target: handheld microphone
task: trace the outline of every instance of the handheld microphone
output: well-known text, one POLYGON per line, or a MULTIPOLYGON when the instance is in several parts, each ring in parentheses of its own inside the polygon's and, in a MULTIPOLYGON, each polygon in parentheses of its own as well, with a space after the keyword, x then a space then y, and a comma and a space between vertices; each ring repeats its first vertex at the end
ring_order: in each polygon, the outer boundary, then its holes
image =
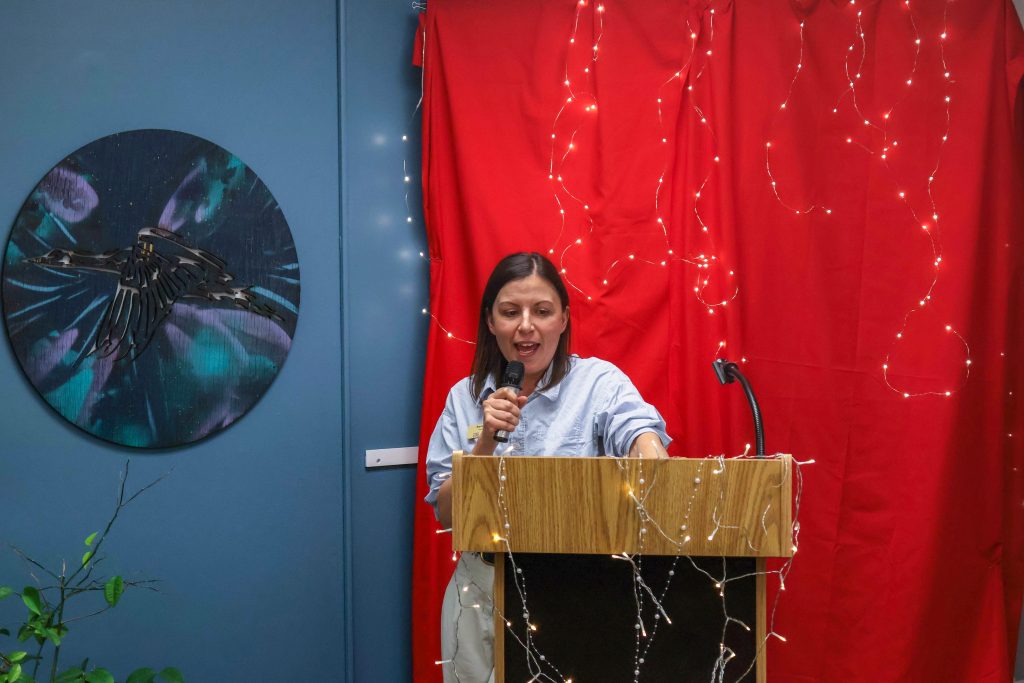
MULTIPOLYGON (((500 388, 511 387, 517 395, 522 385, 522 381, 525 369, 523 363, 516 361, 510 361, 504 372, 501 383, 500 388)), ((500 430, 495 433, 495 441, 502 443, 507 443, 510 433, 504 430, 500 430)))

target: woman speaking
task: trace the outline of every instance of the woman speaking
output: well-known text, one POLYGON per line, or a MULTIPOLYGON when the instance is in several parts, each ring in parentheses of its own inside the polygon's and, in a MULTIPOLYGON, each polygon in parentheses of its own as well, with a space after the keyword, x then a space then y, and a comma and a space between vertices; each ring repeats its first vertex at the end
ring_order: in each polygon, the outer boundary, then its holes
MULTIPOLYGON (((529 455, 667 457, 665 423, 656 409, 644 401, 627 376, 608 361, 569 355, 571 325, 567 291, 555 267, 541 254, 522 252, 504 257, 493 270, 485 287, 480 308, 476 350, 470 374, 451 389, 428 445, 426 469, 430 491, 425 500, 434 507, 441 525, 451 527, 451 453, 459 450, 477 455, 529 455), (520 361, 524 368, 521 390, 498 385, 510 361, 520 361), (494 436, 500 431, 508 434, 507 443, 500 443, 494 436)), ((493 680, 493 615, 492 604, 493 566, 478 553, 463 553, 447 588, 442 608, 442 654, 445 682, 484 683, 493 680)))

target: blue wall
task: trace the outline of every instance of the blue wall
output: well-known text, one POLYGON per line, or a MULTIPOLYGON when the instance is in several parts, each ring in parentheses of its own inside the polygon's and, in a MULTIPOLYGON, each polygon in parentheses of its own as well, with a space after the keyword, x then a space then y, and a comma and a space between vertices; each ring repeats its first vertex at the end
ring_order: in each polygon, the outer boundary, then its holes
MULTIPOLYGON (((191 683, 210 681, 403 681, 409 679, 409 572, 414 473, 411 467, 369 472, 362 466, 365 448, 415 445, 420 392, 427 271, 418 254, 423 242, 421 225, 405 223, 400 139, 419 93, 418 74, 408 66, 415 16, 407 2, 313 0, 121 1, 3 0, 0 14, 0 244, 29 191, 54 163, 85 143, 116 131, 138 128, 176 128, 214 141, 241 157, 272 190, 291 226, 302 269, 302 303, 296 336, 287 363, 267 395, 236 426, 192 447, 157 453, 134 452, 97 441, 68 425, 43 402, 24 378, 5 340, 0 347, 0 541, 18 544, 46 563, 81 556, 81 538, 103 525, 112 509, 119 471, 131 456, 131 483, 140 485, 173 468, 169 477, 126 510, 106 548, 108 571, 161 579, 161 593, 130 592, 118 608, 71 632, 64 651, 67 663, 89 656, 121 678, 137 666, 177 665, 191 683)), ((0 584, 29 584, 26 567, 0 547, 0 584)), ((11 626, 20 606, 10 599, 0 604, 0 625, 11 626)))
POLYGON ((412 509, 415 502, 415 467, 366 470, 362 454, 368 449, 408 446, 417 444, 427 323, 421 311, 427 304, 428 262, 418 255, 427 248, 421 220, 418 166, 419 148, 418 119, 412 117, 420 92, 420 70, 410 66, 417 19, 407 0, 345 2, 342 33, 344 86, 342 95, 343 167, 343 226, 344 319, 346 359, 346 463, 350 485, 351 526, 354 681, 411 681, 410 590, 411 581, 412 509), (403 161, 409 159, 410 184, 404 183, 403 161), (408 188, 411 211, 406 212, 405 193, 408 188))

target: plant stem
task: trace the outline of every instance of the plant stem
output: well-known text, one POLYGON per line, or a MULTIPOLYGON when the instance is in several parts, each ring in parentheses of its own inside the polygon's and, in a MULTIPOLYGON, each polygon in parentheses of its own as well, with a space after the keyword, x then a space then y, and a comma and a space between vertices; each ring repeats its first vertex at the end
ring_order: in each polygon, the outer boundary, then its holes
POLYGON ((98 559, 99 550, 121 511, 143 493, 163 480, 171 471, 166 472, 138 490, 126 499, 126 489, 129 472, 130 461, 126 461, 119 485, 116 507, 102 532, 98 537, 92 547, 92 559, 87 563, 78 567, 68 579, 67 583, 70 587, 77 577, 79 582, 73 584, 75 588, 85 585, 89 580, 94 566, 98 559), (85 575, 80 578, 77 576, 85 569, 85 575))
POLYGON ((33 667, 32 676, 33 681, 36 677, 42 661, 41 655, 46 642, 45 639, 43 642, 38 644, 33 667))
POLYGON ((41 570, 54 579, 58 578, 57 576, 43 565, 29 556, 18 547, 11 544, 9 547, 20 557, 25 561, 41 570))
POLYGON ((71 618, 64 622, 65 625, 84 619, 90 618, 98 615, 107 611, 112 608, 108 606, 93 612, 89 614, 82 615, 77 617, 71 618))
MULTIPOLYGON (((92 558, 97 557, 99 550, 122 508, 125 506, 125 490, 127 482, 130 461, 127 461, 119 485, 116 507, 106 526, 103 531, 96 540, 92 548, 92 558)), ((90 561, 84 564, 80 564, 67 580, 70 585, 77 577, 80 573, 92 564, 91 558, 90 561)), ((91 570, 79 582, 76 586, 84 584, 88 580, 91 570)))
MULTIPOLYGON (((60 598, 57 609, 56 629, 59 636, 62 631, 62 624, 64 608, 66 600, 65 578, 63 569, 59 581, 60 598)), ((60 656, 61 646, 55 645, 50 677, 50 683, 55 683, 57 673, 57 669, 60 656)))

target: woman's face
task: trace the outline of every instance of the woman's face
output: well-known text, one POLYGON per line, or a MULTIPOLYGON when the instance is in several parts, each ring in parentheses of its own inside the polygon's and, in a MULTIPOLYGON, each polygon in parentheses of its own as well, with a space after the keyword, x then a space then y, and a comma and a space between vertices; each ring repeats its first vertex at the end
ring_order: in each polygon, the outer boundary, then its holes
POLYGON ((557 293, 553 286, 540 276, 533 274, 525 278, 508 282, 499 292, 488 317, 488 327, 495 336, 500 350, 507 361, 520 361, 524 365, 526 378, 535 384, 543 375, 553 359, 562 333, 566 328, 568 320, 568 311, 562 307, 557 293))

